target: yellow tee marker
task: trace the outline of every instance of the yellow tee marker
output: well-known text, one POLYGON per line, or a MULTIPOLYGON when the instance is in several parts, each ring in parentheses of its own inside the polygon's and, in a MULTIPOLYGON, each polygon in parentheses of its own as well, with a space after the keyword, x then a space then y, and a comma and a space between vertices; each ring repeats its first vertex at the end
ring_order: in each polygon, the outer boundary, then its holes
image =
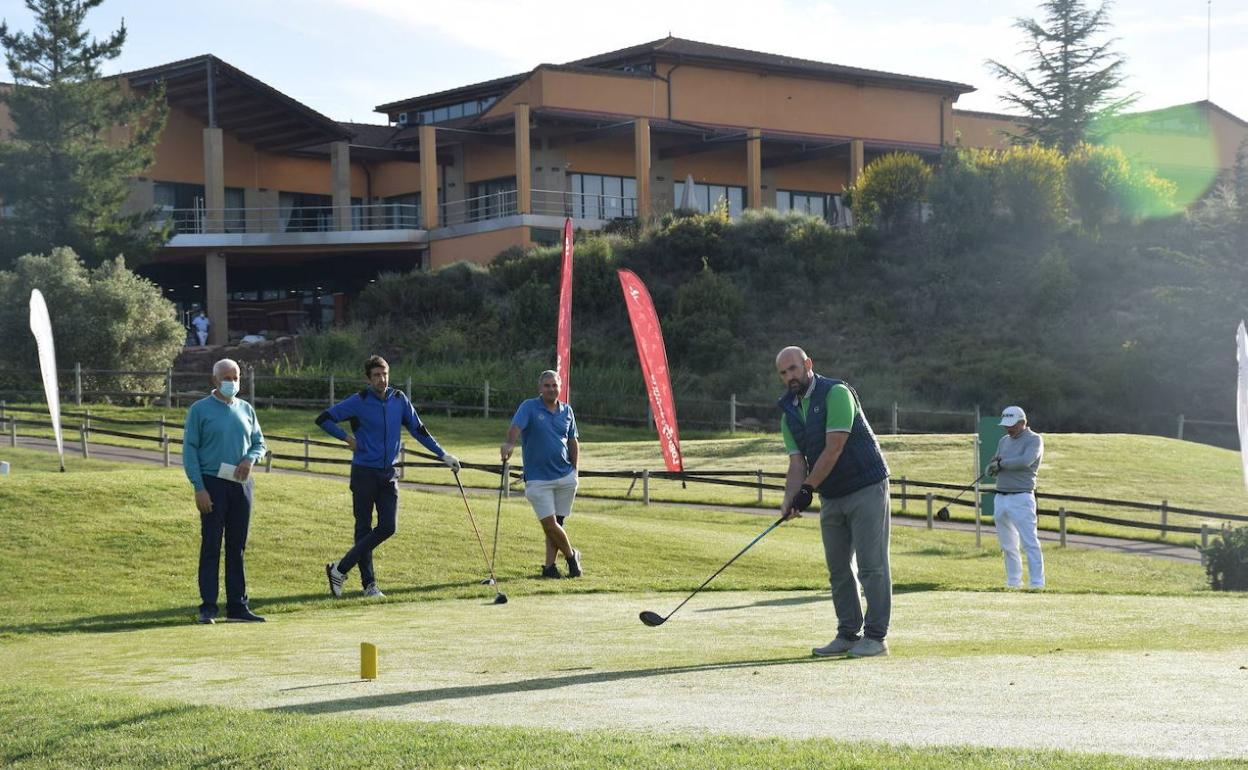
POLYGON ((374 644, 366 642, 362 642, 360 648, 360 678, 366 680, 375 680, 378 675, 378 648, 374 644))

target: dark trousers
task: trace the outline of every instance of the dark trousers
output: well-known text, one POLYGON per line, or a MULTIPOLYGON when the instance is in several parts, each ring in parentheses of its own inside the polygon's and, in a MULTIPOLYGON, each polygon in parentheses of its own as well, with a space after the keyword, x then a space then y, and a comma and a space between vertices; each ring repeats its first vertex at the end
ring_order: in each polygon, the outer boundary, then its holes
POLYGON ((338 563, 338 570, 344 574, 358 563, 362 583, 365 588, 375 581, 372 553, 375 548, 395 533, 397 525, 398 484, 395 467, 380 469, 356 465, 352 465, 350 478, 355 522, 354 545, 338 563), (377 511, 377 524, 373 526, 373 508, 377 511))
POLYGON ((204 484, 212 500, 212 511, 201 515, 201 542, 199 560, 198 579, 201 598, 200 612, 214 616, 218 613, 219 571, 223 538, 225 549, 225 582, 228 613, 248 607, 244 561, 244 557, 252 505, 253 483, 249 480, 243 484, 205 475, 204 484))

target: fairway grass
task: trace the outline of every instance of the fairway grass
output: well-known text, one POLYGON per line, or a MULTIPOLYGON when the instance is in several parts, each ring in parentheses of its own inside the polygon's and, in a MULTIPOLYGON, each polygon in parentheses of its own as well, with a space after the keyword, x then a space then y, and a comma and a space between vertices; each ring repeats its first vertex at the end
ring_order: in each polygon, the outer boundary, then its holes
POLYGON ((646 628, 636 618, 638 609, 673 605, 679 597, 660 593, 528 597, 498 608, 481 599, 383 605, 354 602, 263 625, 173 626, 126 634, 32 638, 0 647, 0 669, 5 680, 55 692, 77 687, 100 695, 204 706, 236 707, 356 723, 362 719, 588 732, 632 731, 644 742, 666 733, 679 740, 710 735, 792 740, 835 739, 842 747, 866 740, 917 747, 954 746, 1081 751, 1160 757, 1229 758, 1248 755, 1248 669, 1248 616, 1226 617, 1226 605, 1216 599, 925 592, 896 597, 891 657, 857 661, 811 659, 808 649, 835 634, 828 598, 811 592, 730 592, 699 598, 660 629, 646 628), (358 680, 358 644, 370 640, 381 649, 381 676, 373 683, 358 680), (1157 638, 1157 617, 1176 618, 1163 641, 1157 638), (30 668, 36 656, 54 665, 30 668))
MULTIPOLYGON (((327 596, 322 565, 341 554, 351 538, 350 496, 344 479, 261 473, 247 554, 252 604, 270 623, 193 626, 198 522, 181 469, 89 463, 60 475, 50 454, 19 450, 20 472, 0 480, 0 571, 31 579, 0 596, 0 767, 245 767, 1012 768, 1228 767, 1248 755, 1248 596, 1209 592, 1198 564, 1046 546, 1048 591, 1004 592, 996 543, 977 548, 969 532, 893 529, 894 612, 889 659, 817 661, 808 652, 835 634, 817 522, 809 517, 775 529, 661 628, 645 628, 636 618, 642 609, 666 613, 771 522, 765 517, 711 510, 581 499, 567 526, 587 569, 582 580, 537 580, 542 551, 540 529, 522 498, 503 502, 497 570, 511 603, 494 607, 480 554, 459 495, 403 490, 398 532, 375 556, 385 600, 363 600, 354 573, 341 601, 327 596), (359 682, 359 643, 380 645, 381 678, 359 682)), ((489 549, 497 496, 468 494, 489 549)))

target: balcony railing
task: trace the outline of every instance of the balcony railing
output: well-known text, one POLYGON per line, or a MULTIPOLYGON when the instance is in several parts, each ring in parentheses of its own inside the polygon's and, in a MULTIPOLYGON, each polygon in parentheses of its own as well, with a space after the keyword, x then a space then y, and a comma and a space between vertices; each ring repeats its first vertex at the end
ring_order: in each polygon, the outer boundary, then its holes
POLYGON ((534 189, 532 193, 532 213, 538 214, 570 217, 574 219, 592 219, 607 220, 636 217, 637 211, 637 201, 635 197, 534 189))
POLYGON ((504 190, 498 192, 459 201, 450 201, 440 204, 440 225, 445 226, 472 223, 519 214, 518 190, 504 190))
POLYGON ((229 208, 221 210, 215 220, 207 209, 173 209, 163 213, 173 224, 175 234, 231 233, 297 233, 410 229, 421 229, 421 213, 419 205, 377 203, 373 204, 354 204, 344 207, 322 206, 304 206, 269 208, 229 208), (346 215, 340 223, 338 215, 345 211, 346 215))

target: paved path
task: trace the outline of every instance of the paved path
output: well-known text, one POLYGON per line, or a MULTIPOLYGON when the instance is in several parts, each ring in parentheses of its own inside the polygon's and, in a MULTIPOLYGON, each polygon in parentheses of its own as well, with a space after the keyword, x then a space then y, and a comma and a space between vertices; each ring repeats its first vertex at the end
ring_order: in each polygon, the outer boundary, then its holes
MULTIPOLYGON (((1199 551, 1191 547, 1146 540, 1139 540, 1067 533, 1067 546, 1147 556, 1190 563, 1200 563, 1199 551)), ((162 465, 163 454, 157 451, 95 443, 90 446, 91 457, 101 459, 162 465)), ((695 507, 736 512, 761 516, 775 516, 777 512, 767 509, 735 506, 673 502, 656 503, 676 507, 695 507)), ((50 439, 22 437, 18 439, 18 447, 55 451, 55 442, 50 439)), ((454 488, 441 485, 401 482, 402 488, 447 494, 453 492, 454 488)), ((944 522, 936 521, 933 526, 940 529, 975 532, 975 523, 958 521, 944 522)), ((894 514, 893 521, 895 526, 926 527, 925 518, 894 514)), ((291 469, 274 468, 273 472, 340 479, 337 475, 291 469)), ((982 527, 982 537, 990 543, 996 539, 995 530, 989 523, 982 527)), ((1048 542, 1059 541, 1058 532, 1040 530, 1039 539, 1048 542)), ((469 488, 468 492, 495 493, 497 488, 469 488)), ((181 465, 181 455, 171 452, 171 465, 181 465)), ((640 500, 618 499, 624 503, 642 504, 640 500)))

